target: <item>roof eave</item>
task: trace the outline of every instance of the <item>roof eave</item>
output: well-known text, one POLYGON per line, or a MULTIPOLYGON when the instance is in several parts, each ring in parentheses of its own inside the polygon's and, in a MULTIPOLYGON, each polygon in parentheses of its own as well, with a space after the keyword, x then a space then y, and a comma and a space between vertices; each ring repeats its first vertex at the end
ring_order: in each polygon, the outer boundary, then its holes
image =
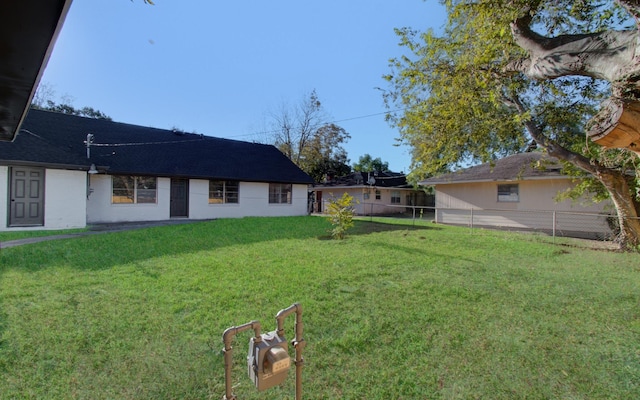
POLYGON ((431 181, 421 181, 417 183, 421 186, 433 186, 437 185, 460 184, 478 183, 497 182, 515 182, 537 180, 569 179, 574 179, 566 175, 546 175, 548 176, 529 177, 515 178, 493 179, 481 179, 473 180, 475 179, 465 180, 453 180, 431 181))
POLYGON ((0 28, 0 56, 3 61, 0 71, 0 141, 10 141, 14 140, 24 119, 51 54, 56 40, 61 30, 72 0, 33 0, 31 1, 6 1, 0 3, 0 14, 6 17, 0 28))

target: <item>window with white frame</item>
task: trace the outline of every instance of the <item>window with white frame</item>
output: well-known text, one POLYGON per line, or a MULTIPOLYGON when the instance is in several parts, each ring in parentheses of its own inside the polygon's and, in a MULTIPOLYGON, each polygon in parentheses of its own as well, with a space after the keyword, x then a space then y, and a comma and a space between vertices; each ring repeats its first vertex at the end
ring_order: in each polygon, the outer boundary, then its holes
POLYGON ((381 191, 378 189, 376 189, 375 192, 375 198, 376 200, 380 200, 381 198, 381 191))
POLYGON ((401 198, 400 191, 391 191, 391 204, 400 204, 401 202, 401 198))
POLYGON ((498 198, 498 202, 519 202, 519 188, 518 184, 499 184, 497 191, 498 198))
POLYGON ((239 201, 239 181, 209 180, 209 204, 237 204, 239 201))
POLYGON ((269 204, 292 204, 292 184, 274 183, 269 183, 269 204))
POLYGON ((136 203, 145 204, 152 204, 157 202, 157 177, 151 177, 127 176, 119 175, 112 175, 112 203, 117 204, 131 204, 136 203))

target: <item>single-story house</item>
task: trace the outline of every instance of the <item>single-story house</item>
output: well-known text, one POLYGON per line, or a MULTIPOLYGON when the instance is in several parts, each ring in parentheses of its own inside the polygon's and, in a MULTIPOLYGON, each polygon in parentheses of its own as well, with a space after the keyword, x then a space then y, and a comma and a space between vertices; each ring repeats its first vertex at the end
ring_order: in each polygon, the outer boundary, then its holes
POLYGON ((200 220, 229 217, 306 215, 308 211, 308 188, 314 181, 273 146, 141 126, 38 110, 30 110, 14 142, 0 142, 0 212, 5 214, 0 230, 82 228, 88 224, 163 220, 178 218, 200 220))
POLYGON ((449 224, 512 228, 543 230, 560 229, 568 235, 579 232, 591 232, 601 234, 610 232, 608 217, 611 210, 608 203, 595 204, 589 201, 576 202, 571 200, 556 201, 558 194, 576 185, 575 179, 561 173, 562 166, 558 160, 540 152, 530 152, 509 156, 491 163, 486 163, 443 175, 430 178, 419 182, 421 186, 435 186, 435 222, 449 224))
POLYGON ((430 197, 422 190, 417 190, 411 185, 407 183, 406 177, 404 173, 384 172, 378 171, 374 172, 355 172, 343 177, 329 177, 321 184, 316 184, 313 190, 314 212, 323 212, 332 197, 340 197, 346 192, 358 202, 354 206, 356 215, 374 215, 403 213, 407 211, 407 206, 429 206, 430 197))

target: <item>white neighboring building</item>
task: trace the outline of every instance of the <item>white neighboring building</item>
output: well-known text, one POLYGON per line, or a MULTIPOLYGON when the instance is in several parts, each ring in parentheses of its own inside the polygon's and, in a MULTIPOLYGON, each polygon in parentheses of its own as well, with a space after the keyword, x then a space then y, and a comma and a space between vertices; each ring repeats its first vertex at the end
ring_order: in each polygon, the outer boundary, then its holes
POLYGON ((218 218, 254 216, 294 216, 308 214, 308 187, 314 181, 273 146, 190 134, 37 110, 31 110, 23 123, 21 131, 13 142, 0 143, 0 208, 5 214, 4 223, 0 223, 0 231, 14 230, 83 228, 88 224, 101 223, 154 221, 178 218, 201 220, 218 218))

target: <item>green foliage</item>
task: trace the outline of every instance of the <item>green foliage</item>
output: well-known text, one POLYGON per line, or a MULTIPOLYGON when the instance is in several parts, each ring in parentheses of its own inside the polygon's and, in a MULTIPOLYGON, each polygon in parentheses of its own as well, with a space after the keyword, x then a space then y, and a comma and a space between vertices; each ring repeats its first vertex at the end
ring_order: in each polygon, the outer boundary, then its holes
POLYGON ((86 106, 81 108, 76 108, 71 105, 67 104, 58 104, 48 99, 45 106, 34 106, 34 108, 50 111, 67 114, 87 117, 90 118, 100 119, 111 120, 111 117, 100 111, 91 107, 86 106))
POLYGON ((80 108, 75 108, 71 103, 73 102, 71 96, 65 95, 58 97, 53 86, 45 82, 41 82, 38 87, 32 101, 31 107, 37 109, 50 111, 67 114, 82 116, 90 118, 112 120, 109 116, 98 110, 87 106, 80 108))
POLYGON ((348 175, 351 171, 351 168, 344 162, 339 159, 322 157, 315 160, 304 168, 303 169, 307 174, 313 178, 315 182, 323 182, 326 176, 332 176, 336 177, 348 175))
POLYGON ((303 150, 300 156, 299 166, 317 182, 322 182, 326 175, 339 176, 347 175, 351 170, 348 164, 347 152, 340 146, 351 137, 343 128, 333 123, 329 123, 322 126, 313 133, 308 143, 303 150))
MULTIPOLYGON (((568 162, 569 174, 588 178, 588 184, 582 185, 570 196, 577 197, 589 190, 595 199, 615 194, 626 198, 617 204, 632 204, 640 210, 639 183, 631 178, 631 193, 619 192, 611 194, 615 184, 603 189, 603 171, 621 180, 625 174, 638 170, 638 158, 629 151, 606 150, 593 143, 585 143, 585 124, 595 113, 600 102, 610 95, 610 82, 577 76, 570 76, 541 81, 533 80, 519 73, 509 72, 508 65, 526 56, 525 51, 514 42, 510 29, 510 23, 526 14, 532 18, 532 27, 543 36, 595 32, 632 24, 633 20, 613 1, 598 2, 593 0, 580 1, 484 0, 474 1, 444 0, 448 13, 448 20, 441 35, 429 30, 422 33, 410 28, 396 29, 401 44, 409 54, 391 60, 392 73, 385 76, 390 86, 384 97, 389 108, 404 110, 387 116, 391 124, 399 129, 402 141, 410 146, 412 154, 412 172, 408 179, 412 182, 458 168, 469 163, 484 162, 526 150, 532 141, 568 162), (590 177, 585 172, 585 166, 598 165, 589 169, 590 177)), ((630 215, 628 210, 617 210, 622 215, 630 215)))
POLYGON ((388 162, 384 162, 380 157, 373 159, 371 155, 367 153, 360 157, 357 163, 353 164, 353 170, 357 172, 389 171, 389 166, 388 162))
POLYGON ((345 238, 346 231, 354 225, 353 218, 355 214, 354 205, 357 201, 352 196, 345 192, 339 199, 334 197, 330 199, 326 208, 326 211, 329 215, 328 219, 331 223, 333 227, 331 231, 331 236, 335 239, 341 240, 345 238))
POLYGON ((423 33, 408 28, 396 29, 402 44, 411 54, 391 60, 393 72, 385 77, 393 88, 385 94, 385 101, 392 107, 406 109, 402 113, 388 115, 390 122, 399 128, 403 141, 412 147, 414 174, 426 177, 454 169, 464 163, 486 161, 525 150, 532 139, 524 124, 531 122, 542 129, 547 138, 576 151, 582 152, 577 146, 584 146, 584 123, 594 114, 598 103, 608 94, 609 83, 581 77, 567 77, 543 82, 533 81, 519 74, 505 74, 504 69, 511 62, 526 54, 514 42, 508 25, 527 10, 534 18, 534 25, 548 34, 573 33, 588 29, 600 30, 615 22, 622 23, 623 16, 614 2, 574 1, 547 2, 541 1, 505 1, 482 0, 474 2, 446 1, 449 19, 441 36, 430 30, 423 33), (513 108, 513 100, 520 100, 525 110, 513 108), (604 17, 604 10, 613 11, 604 17))

